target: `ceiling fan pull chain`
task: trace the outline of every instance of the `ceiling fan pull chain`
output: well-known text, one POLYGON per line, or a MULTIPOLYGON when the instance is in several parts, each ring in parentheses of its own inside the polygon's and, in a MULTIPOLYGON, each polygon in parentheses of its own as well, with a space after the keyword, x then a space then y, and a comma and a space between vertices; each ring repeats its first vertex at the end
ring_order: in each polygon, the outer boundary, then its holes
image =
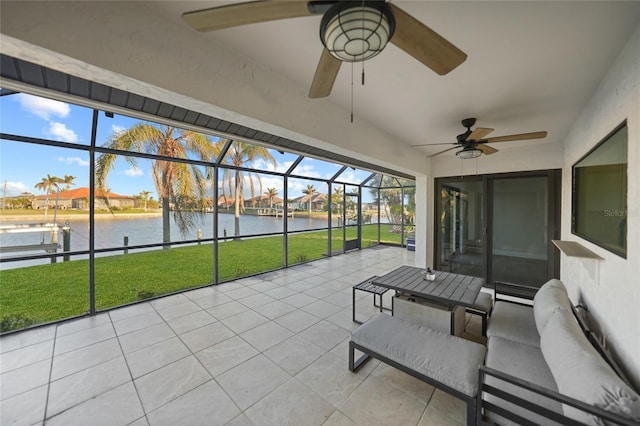
POLYGON ((354 95, 354 70, 353 61, 351 64, 351 109, 350 114, 351 112, 350 119, 351 123, 355 122, 354 121, 353 116, 353 109, 354 101, 353 103, 354 95))
MULTIPOLYGON (((363 46, 364 48, 365 39, 366 39, 365 34, 365 11, 364 13, 365 2, 366 1, 362 0, 362 6, 361 4, 362 10, 362 40, 363 46)), ((363 87, 365 83, 365 79, 364 66, 365 68, 364 62, 366 61, 362 61, 362 76, 361 81, 361 83, 363 87)))

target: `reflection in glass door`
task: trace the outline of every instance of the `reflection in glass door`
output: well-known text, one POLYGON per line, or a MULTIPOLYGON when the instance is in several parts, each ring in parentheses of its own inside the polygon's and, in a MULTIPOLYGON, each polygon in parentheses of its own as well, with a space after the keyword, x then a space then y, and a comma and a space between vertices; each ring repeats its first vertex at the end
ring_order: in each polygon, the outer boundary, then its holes
POLYGON ((437 269, 479 277, 484 277, 485 273, 484 267, 483 220, 483 181, 466 179, 463 181, 442 183, 439 187, 440 194, 439 213, 438 250, 436 264, 437 269))
POLYGON ((344 251, 360 248, 360 228, 361 216, 360 195, 358 187, 345 185, 345 192, 343 200, 344 222, 344 251))
POLYGON ((495 179, 490 180, 492 228, 491 249, 491 274, 493 281, 504 283, 514 283, 537 288, 548 279, 549 217, 549 188, 547 175, 530 177, 495 179))
POLYGON ((559 252, 552 247, 551 240, 559 237, 560 170, 541 171, 490 175, 457 178, 437 178, 435 254, 435 269, 485 278, 489 286, 507 284, 499 291, 526 296, 550 279, 559 276, 559 252))

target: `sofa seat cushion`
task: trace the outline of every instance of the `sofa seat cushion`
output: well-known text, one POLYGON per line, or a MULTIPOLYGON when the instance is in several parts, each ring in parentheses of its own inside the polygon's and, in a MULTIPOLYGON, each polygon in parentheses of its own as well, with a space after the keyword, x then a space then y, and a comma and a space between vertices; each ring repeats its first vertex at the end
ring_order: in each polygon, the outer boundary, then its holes
POLYGON ((489 321, 487 332, 488 337, 494 336, 503 338, 517 342, 539 347, 539 335, 537 330, 532 307, 503 301, 499 301, 495 303, 492 314, 489 321))
MULTIPOLYGON (((558 310, 551 317, 541 337, 541 350, 558 386, 559 392, 583 402, 631 419, 640 423, 640 396, 618 377, 587 339, 573 314, 564 310, 558 310)), ((578 411, 568 406, 563 406, 565 415, 590 425, 601 424, 593 416, 578 411)))
POLYGON ((363 325, 352 332, 352 341, 357 344, 440 383, 472 397, 477 395, 479 374, 478 369, 484 362, 486 349, 483 345, 454 336, 434 330, 430 328, 381 313, 368 321, 363 325))
MULTIPOLYGON (((540 348, 525 344, 512 341, 496 336, 492 336, 488 338, 486 366, 551 390, 557 391, 557 386, 541 352, 540 348)), ((502 381, 492 376, 487 376, 486 383, 501 389, 512 395, 520 397, 535 404, 543 406, 557 412, 562 412, 561 404, 555 401, 502 381)), ((486 395, 486 400, 492 403, 505 408, 538 424, 549 423, 546 419, 534 415, 528 411, 490 395, 486 395)), ((511 422, 492 412, 487 412, 485 416, 501 425, 511 425, 511 422)))
POLYGON ((533 308, 535 321, 538 333, 542 333, 550 318, 558 309, 564 309, 571 312, 571 303, 564 285, 559 279, 551 279, 540 288, 533 299, 533 308))

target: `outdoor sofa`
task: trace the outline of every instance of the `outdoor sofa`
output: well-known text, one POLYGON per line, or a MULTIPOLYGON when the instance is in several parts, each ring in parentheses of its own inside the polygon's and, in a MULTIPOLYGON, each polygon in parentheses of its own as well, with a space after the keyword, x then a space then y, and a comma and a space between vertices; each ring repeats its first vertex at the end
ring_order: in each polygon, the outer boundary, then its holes
POLYGON ((587 312, 572 305, 563 282, 553 278, 540 288, 533 299, 533 306, 504 301, 496 301, 488 326, 487 356, 484 367, 480 368, 478 403, 478 422, 505 425, 518 424, 588 424, 592 425, 615 424, 640 425, 640 395, 620 376, 621 372, 588 324, 587 312))
POLYGON ((554 279, 546 283, 535 295, 532 306, 505 301, 496 302, 488 325, 486 346, 381 313, 353 331, 349 347, 349 369, 354 372, 372 357, 393 366, 465 401, 467 405, 467 424, 530 425, 602 425, 607 424, 640 425, 640 397, 621 376, 621 372, 584 321, 579 322, 578 311, 572 305, 562 282, 554 279), (355 361, 355 349, 365 353, 355 361))

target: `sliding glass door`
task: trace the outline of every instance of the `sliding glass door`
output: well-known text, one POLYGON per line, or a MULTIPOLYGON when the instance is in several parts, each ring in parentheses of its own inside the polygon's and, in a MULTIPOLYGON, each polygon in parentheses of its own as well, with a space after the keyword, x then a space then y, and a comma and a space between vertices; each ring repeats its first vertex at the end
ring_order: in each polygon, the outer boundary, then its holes
POLYGON ((490 274, 495 282, 514 283, 534 287, 538 287, 548 279, 548 266, 550 241, 549 236, 549 190, 548 179, 545 175, 519 178, 501 178, 489 180, 491 199, 491 255, 490 274))
POLYGON ((437 269, 485 278, 490 286, 505 284, 537 288, 551 278, 559 276, 559 257, 550 240, 559 237, 559 187, 560 171, 542 171, 457 178, 441 178, 436 180, 436 212, 435 265, 437 269))
POLYGON ((442 181, 438 192, 440 199, 440 205, 438 219, 438 254, 439 264, 436 268, 442 270, 480 277, 484 277, 484 247, 483 240, 484 218, 484 210, 483 206, 484 194, 483 183, 481 179, 467 179, 458 181, 442 181))

